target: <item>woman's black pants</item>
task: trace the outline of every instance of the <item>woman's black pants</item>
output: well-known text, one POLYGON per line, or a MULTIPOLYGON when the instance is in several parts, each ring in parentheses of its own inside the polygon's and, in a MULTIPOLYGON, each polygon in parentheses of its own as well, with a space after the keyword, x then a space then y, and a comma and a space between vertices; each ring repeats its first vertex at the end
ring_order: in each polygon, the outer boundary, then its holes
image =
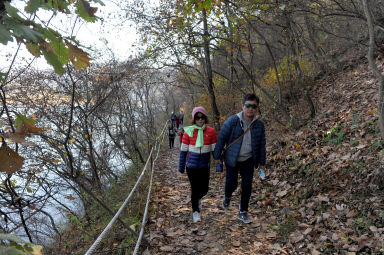
POLYGON ((196 212, 200 212, 198 201, 202 198, 207 194, 209 187, 210 168, 187 168, 187 173, 191 186, 191 196, 192 208, 193 212, 198 211, 196 212))
POLYGON ((174 142, 175 138, 173 137, 172 139, 170 136, 169 141, 169 148, 173 148, 174 146, 174 142))

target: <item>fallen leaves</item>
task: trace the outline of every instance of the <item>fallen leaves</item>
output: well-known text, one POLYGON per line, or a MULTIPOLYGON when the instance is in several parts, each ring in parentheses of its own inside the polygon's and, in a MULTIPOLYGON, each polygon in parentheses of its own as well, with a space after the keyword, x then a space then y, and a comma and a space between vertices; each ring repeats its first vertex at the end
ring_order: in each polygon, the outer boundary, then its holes
POLYGON ((266 199, 262 201, 262 204, 265 206, 270 205, 274 200, 274 198, 268 198, 270 199, 266 199))
POLYGON ((359 212, 356 210, 351 210, 347 213, 346 217, 349 218, 353 218, 359 215, 359 212))
POLYGON ((313 229, 312 228, 309 228, 305 229, 306 230, 302 233, 305 235, 307 235, 312 232, 313 229))
POLYGON ((277 235, 276 232, 266 232, 268 233, 262 232, 264 233, 257 233, 256 236, 259 240, 269 239, 273 239, 276 238, 277 235))
POLYGON ((169 245, 164 245, 166 246, 161 246, 160 249, 161 251, 166 252, 172 252, 173 251, 173 247, 169 245))
POLYGON ((317 197, 318 201, 323 202, 329 202, 330 200, 328 196, 319 194, 317 197))
POLYGON ((367 113, 367 114, 371 114, 372 115, 377 113, 377 109, 370 109, 372 110, 368 110, 367 113))
POLYGON ((281 190, 277 192, 276 195, 276 196, 280 197, 280 198, 285 196, 288 192, 288 190, 281 190))
POLYGON ((180 229, 176 231, 171 231, 168 229, 164 230, 166 231, 166 235, 170 237, 174 237, 179 236, 183 234, 184 234, 185 231, 181 230, 183 229, 180 229))
POLYGON ((239 247, 241 243, 240 242, 239 240, 234 240, 233 239, 232 244, 234 247, 239 247))
POLYGON ((302 233, 298 232, 295 232, 290 235, 290 239, 293 243, 297 243, 303 240, 304 240, 304 235, 302 233))

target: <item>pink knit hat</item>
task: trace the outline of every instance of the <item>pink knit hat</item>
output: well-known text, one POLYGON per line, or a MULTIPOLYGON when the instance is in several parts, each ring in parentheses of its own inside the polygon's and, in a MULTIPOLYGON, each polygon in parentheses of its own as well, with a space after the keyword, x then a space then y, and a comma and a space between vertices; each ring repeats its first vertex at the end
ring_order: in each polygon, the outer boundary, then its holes
POLYGON ((195 107, 192 112, 192 119, 194 119, 196 113, 197 114, 199 112, 205 115, 206 117, 207 115, 206 110, 201 106, 197 106, 199 107, 195 107))

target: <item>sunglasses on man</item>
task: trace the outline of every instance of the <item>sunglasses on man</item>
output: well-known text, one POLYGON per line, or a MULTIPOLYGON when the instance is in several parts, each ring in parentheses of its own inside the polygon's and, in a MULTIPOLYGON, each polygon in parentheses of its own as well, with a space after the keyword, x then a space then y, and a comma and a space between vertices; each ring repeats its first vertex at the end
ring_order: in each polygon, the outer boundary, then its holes
POLYGON ((251 108, 256 109, 257 107, 257 105, 255 104, 245 104, 243 105, 247 108, 251 108))

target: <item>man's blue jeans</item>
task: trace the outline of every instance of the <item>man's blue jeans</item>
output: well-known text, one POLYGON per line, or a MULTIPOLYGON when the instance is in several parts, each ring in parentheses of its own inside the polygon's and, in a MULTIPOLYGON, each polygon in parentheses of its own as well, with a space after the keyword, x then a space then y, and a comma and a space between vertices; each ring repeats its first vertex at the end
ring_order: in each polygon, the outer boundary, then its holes
POLYGON ((236 190, 238 183, 238 177, 239 171, 241 176, 241 196, 240 211, 248 211, 248 206, 251 194, 252 188, 252 184, 254 169, 254 162, 252 157, 244 161, 236 163, 235 167, 226 166, 227 170, 226 176, 225 191, 225 196, 231 199, 232 193, 236 190))

